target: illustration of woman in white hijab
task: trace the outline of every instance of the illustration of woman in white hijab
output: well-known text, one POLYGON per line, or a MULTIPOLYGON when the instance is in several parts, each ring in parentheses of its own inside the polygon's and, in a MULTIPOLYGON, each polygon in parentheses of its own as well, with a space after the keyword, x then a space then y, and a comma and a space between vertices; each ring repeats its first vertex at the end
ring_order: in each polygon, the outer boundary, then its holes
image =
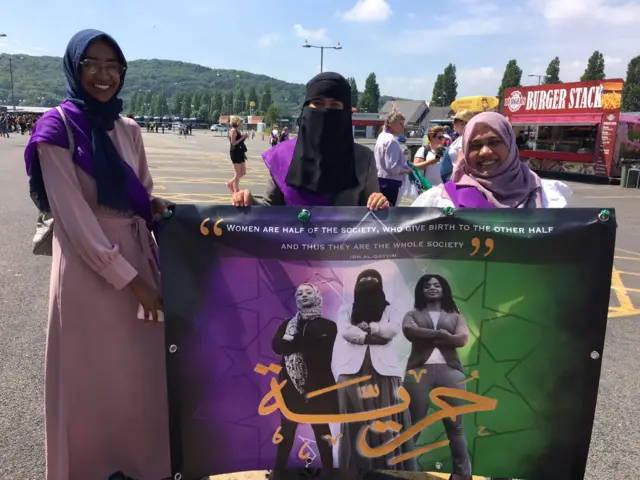
MULTIPOLYGON (((340 383, 364 376, 371 376, 371 380, 337 390, 341 414, 365 412, 394 406, 401 402, 397 393, 402 384, 403 372, 392 341, 401 331, 401 317, 392 316, 390 305, 384 293, 381 274, 377 271, 368 269, 358 275, 355 287, 353 304, 343 307, 338 318, 338 336, 333 358, 333 370, 340 383), (363 388, 375 391, 375 395, 363 395, 363 388)), ((407 442, 386 457, 368 458, 361 455, 356 445, 361 431, 367 423, 342 423, 339 447, 339 467, 343 469, 372 470, 417 470, 416 458, 394 465, 387 464, 389 459, 414 449, 413 441, 407 442)), ((390 431, 379 433, 369 430, 366 439, 369 446, 375 447, 390 441, 396 433, 390 431)), ((407 409, 401 413, 386 417, 386 421, 394 421, 406 427, 412 423, 407 409)))
MULTIPOLYGON (((403 321, 403 333, 412 344, 404 385, 411 398, 410 408, 411 418, 414 424, 424 419, 427 415, 430 404, 429 397, 431 390, 437 387, 445 387, 465 390, 463 367, 456 350, 467 345, 469 332, 465 319, 460 313, 454 301, 451 288, 446 279, 439 275, 427 274, 420 278, 415 287, 414 309, 406 314, 403 321)), ((453 460, 453 480, 471 478, 472 468, 463 429, 462 415, 458 415, 453 421, 450 417, 443 420, 453 460)), ((445 396, 443 400, 453 406, 457 406, 467 403, 463 400, 445 396)))
MULTIPOLYGON (((272 348, 275 354, 282 356, 281 369, 279 380, 288 380, 282 391, 283 398, 288 409, 295 413, 324 415, 339 414, 337 395, 335 391, 309 398, 307 396, 310 392, 336 385, 331 369, 332 354, 337 333, 337 327, 335 322, 322 317, 322 294, 315 285, 306 283, 300 285, 296 291, 297 312, 293 318, 285 320, 279 327, 272 341, 272 348)), ((282 441, 277 445, 276 470, 286 470, 289 456, 293 445, 298 424, 281 416, 281 429, 282 441)), ((328 423, 312 425, 323 468, 333 468, 332 443, 324 435, 332 436, 328 423)))

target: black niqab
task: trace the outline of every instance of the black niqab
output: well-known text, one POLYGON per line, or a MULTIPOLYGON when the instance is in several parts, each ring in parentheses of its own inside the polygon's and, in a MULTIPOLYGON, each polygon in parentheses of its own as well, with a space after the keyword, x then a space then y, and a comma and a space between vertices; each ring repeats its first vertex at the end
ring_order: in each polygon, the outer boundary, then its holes
POLYGON ((373 269, 369 269, 359 273, 354 290, 354 299, 352 311, 351 321, 354 326, 364 322, 368 324, 372 322, 379 322, 385 310, 389 304, 387 300, 383 289, 382 278, 379 272, 373 269), (360 281, 367 277, 372 278, 377 280, 360 281))
POLYGON ((286 178, 286 184, 300 190, 305 190, 318 194, 336 194, 357 186, 359 182, 356 175, 352 122, 351 89, 347 80, 337 73, 327 72, 318 75, 309 81, 306 87, 306 97, 299 123, 299 131, 293 156, 286 178), (332 98, 344 103, 344 109, 311 108, 308 103, 321 98, 332 98))

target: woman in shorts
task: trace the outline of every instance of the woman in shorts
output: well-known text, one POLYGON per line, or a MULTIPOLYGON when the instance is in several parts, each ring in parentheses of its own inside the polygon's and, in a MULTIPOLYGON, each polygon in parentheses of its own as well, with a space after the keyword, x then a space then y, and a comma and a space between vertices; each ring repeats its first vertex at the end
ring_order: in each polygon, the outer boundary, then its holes
POLYGON ((229 134, 230 144, 230 156, 234 169, 234 176, 231 181, 226 184, 229 189, 233 192, 238 192, 240 179, 246 175, 246 163, 245 165, 247 148, 244 141, 247 139, 247 134, 243 134, 240 129, 243 121, 237 116, 233 116, 231 119, 231 129, 229 134))

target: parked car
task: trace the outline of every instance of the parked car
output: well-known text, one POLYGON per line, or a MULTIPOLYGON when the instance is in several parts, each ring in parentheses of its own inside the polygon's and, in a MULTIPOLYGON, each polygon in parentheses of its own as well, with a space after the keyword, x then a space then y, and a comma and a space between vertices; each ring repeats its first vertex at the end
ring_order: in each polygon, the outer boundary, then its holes
POLYGON ((211 125, 210 130, 214 132, 226 132, 228 131, 228 127, 225 125, 217 124, 213 124, 215 125, 211 125))

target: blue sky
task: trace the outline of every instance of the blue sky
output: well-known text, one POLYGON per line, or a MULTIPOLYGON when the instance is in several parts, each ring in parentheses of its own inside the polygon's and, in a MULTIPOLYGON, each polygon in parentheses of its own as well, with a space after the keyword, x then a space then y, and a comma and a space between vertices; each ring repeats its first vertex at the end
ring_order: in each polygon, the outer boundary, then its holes
POLYGON ((265 74, 284 80, 304 83, 319 71, 320 50, 300 48, 306 37, 312 44, 333 45, 340 41, 344 49, 325 51, 324 69, 355 77, 361 90, 368 74, 375 71, 383 94, 429 100, 436 75, 451 61, 458 68, 459 95, 495 95, 507 61, 514 57, 524 71, 523 84, 538 82, 527 74, 543 74, 549 61, 557 55, 561 60, 561 80, 566 81, 578 80, 592 51, 598 49, 605 55, 608 78, 625 76, 628 60, 640 54, 640 0, 270 0, 188 0, 183 2, 172 0, 115 0, 92 3, 76 0, 32 0, 28 2, 3 2, 0 20, 0 33, 6 33, 8 38, 0 38, 0 52, 61 56, 70 37, 82 28, 97 28, 108 32, 118 40, 128 59, 157 58, 187 61, 215 68, 230 68, 265 74))

